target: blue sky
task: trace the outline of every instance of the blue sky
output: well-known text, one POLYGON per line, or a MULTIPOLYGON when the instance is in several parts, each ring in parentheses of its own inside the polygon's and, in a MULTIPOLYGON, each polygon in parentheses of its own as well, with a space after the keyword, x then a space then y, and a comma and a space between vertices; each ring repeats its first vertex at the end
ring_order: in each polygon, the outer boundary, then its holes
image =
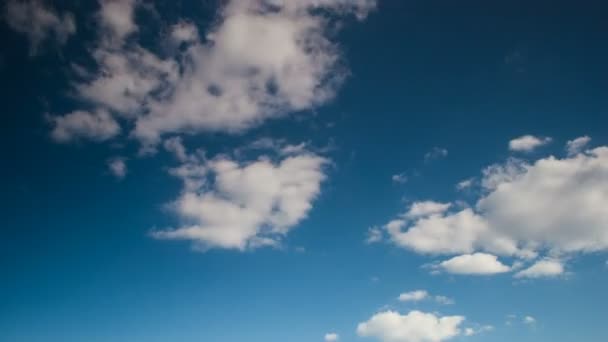
POLYGON ((0 271, 0 341, 377 341, 384 342, 503 341, 604 341, 608 338, 606 292, 608 281, 608 96, 606 6, 592 1, 579 3, 477 2, 338 0, 167 1, 103 0, 96 2, 9 0, 2 5, 0 67, 3 105, 1 226, 0 271))

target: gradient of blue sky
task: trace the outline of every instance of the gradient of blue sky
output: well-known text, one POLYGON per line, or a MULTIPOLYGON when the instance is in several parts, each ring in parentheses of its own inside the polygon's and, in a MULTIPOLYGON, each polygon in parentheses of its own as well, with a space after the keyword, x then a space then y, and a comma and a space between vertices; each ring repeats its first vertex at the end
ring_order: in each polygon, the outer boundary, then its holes
MULTIPOLYGON (((608 63, 606 6, 598 1, 568 2, 515 2, 381 1, 364 19, 330 8, 324 14, 343 27, 326 26, 326 34, 339 48, 340 65, 329 68, 328 73, 349 73, 333 97, 322 103, 305 105, 235 133, 182 130, 171 135, 181 136, 189 152, 200 147, 209 158, 223 154, 238 162, 253 162, 262 154, 274 161, 282 159, 274 150, 244 149, 263 138, 295 145, 307 141, 309 152, 331 161, 321 169, 326 176, 311 208, 274 247, 194 251, 190 242, 155 239, 150 233, 181 225, 179 217, 167 205, 185 191, 180 181, 167 172, 181 163, 161 146, 156 154, 141 155, 141 140, 126 136, 134 122, 120 118, 123 134, 98 143, 85 138, 65 143, 52 139, 52 118, 91 105, 74 93, 74 63, 93 65, 90 53, 96 43, 99 29, 98 2, 43 2, 55 13, 74 13, 75 30, 64 39, 51 34, 33 49, 31 36, 9 24, 5 7, 0 32, 3 48, 0 53, 3 124, 0 147, 4 162, 0 172, 2 178, 0 260, 0 341, 323 341, 325 334, 336 332, 340 341, 373 341, 377 337, 357 334, 357 326, 379 312, 394 310, 404 315, 414 309, 442 316, 462 315, 467 318, 451 341, 605 341, 608 337, 606 295, 608 272, 606 245, 589 254, 582 249, 554 256, 566 267, 562 274, 534 279, 514 278, 515 271, 489 275, 434 274, 432 265, 465 252, 440 255, 404 248, 391 240, 383 226, 420 200, 473 206, 484 190, 457 191, 456 184, 472 177, 480 183, 485 166, 505 163, 512 155, 530 163, 550 156, 569 161, 564 145, 570 140, 589 135, 589 149, 608 145, 608 63), (526 135, 550 137, 551 141, 528 152, 509 151, 509 140, 526 135), (399 294, 420 289, 455 300, 447 306, 429 298, 415 302, 399 302, 399 294), (106 164, 117 156, 125 157, 127 172, 123 178, 115 177, 106 164), (365 243, 371 227, 378 227, 383 236, 379 243, 365 243), (486 325, 494 329, 465 337, 465 327, 479 330, 486 325), (391 177, 401 174, 404 182, 394 182, 391 177), (535 317, 535 323, 524 323, 525 316, 535 317)), ((137 8, 135 40, 162 56, 157 33, 184 18, 196 24, 202 35, 223 17, 216 1, 141 2, 137 8)), ((506 266, 520 261, 529 266, 535 260, 498 256, 506 266)), ((608 225, 597 231, 598 241, 607 236, 608 225)), ((597 198, 597 205, 608 204, 605 192, 597 198)), ((423 342, 432 340, 387 340, 391 342, 423 342)), ((584 204, 573 200, 573 213, 584 204)), ((599 211, 597 221, 606 223, 606 216, 599 211)), ((595 179, 607 180, 605 168, 595 179)), ((593 185, 605 191, 606 182, 593 185)))

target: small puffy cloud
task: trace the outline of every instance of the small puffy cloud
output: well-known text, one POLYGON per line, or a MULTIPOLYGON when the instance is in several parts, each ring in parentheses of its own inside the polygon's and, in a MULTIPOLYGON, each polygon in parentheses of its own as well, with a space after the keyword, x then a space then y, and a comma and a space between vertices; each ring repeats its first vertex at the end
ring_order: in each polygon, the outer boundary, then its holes
POLYGON ((525 152, 529 152, 539 147, 548 144, 553 140, 549 137, 538 137, 531 135, 525 135, 520 137, 513 139, 509 142, 509 149, 512 151, 525 152))
POLYGON ((552 259, 544 259, 538 261, 531 266, 523 270, 516 273, 515 277, 520 278, 530 278, 553 277, 558 276, 564 274, 564 267, 562 263, 558 260, 552 259))
POLYGON ((19 1, 15 0, 9 0, 4 9, 4 18, 9 27, 18 32, 24 34, 28 37, 30 45, 30 55, 35 55, 43 42, 52 38, 59 45, 65 44, 68 38, 76 32, 76 26, 74 16, 68 12, 60 14, 40 1, 36 0, 19 1))
POLYGON ((474 254, 469 254, 457 256, 445 261, 439 263, 436 267, 439 269, 449 273, 456 274, 481 275, 488 275, 508 272, 512 269, 510 267, 501 263, 496 256, 484 253, 476 253, 474 254))
POLYGON ((326 333, 324 337, 324 341, 329 342, 334 342, 339 340, 339 335, 336 333, 326 333))
POLYGON ((120 131, 120 126, 108 112, 104 110, 100 110, 95 112, 79 111, 75 111, 62 116, 51 117, 50 120, 54 127, 51 133, 51 137, 57 142, 63 143, 81 139, 88 139, 96 141, 102 141, 107 140, 117 135, 120 131))
POLYGON ((431 201, 424 201, 420 202, 414 202, 410 207, 408 211, 404 216, 411 219, 412 218, 428 217, 436 214, 440 214, 446 211, 450 208, 451 204, 449 203, 442 203, 431 201))
POLYGON ((427 152, 424 157, 425 161, 429 162, 430 161, 443 158, 447 156, 449 151, 445 148, 438 147, 434 147, 431 151, 427 152))
POLYGON ((121 157, 117 157, 110 159, 108 162, 108 168, 112 175, 114 175, 116 178, 121 179, 125 177, 127 173, 127 167, 125 158, 121 157))
POLYGON ((567 141, 566 146, 566 150, 569 156, 575 155, 579 153, 588 145, 591 140, 592 139, 588 136, 582 136, 575 139, 567 141))
POLYGON ((534 317, 530 316, 525 316, 523 319, 523 323, 530 325, 532 325, 536 324, 536 319, 534 317))
POLYGON ((420 301, 425 299, 428 298, 429 294, 426 290, 414 290, 416 291, 406 292, 399 295, 398 299, 403 302, 412 301, 420 301))
POLYGON ((184 191, 171 206, 183 221, 183 225, 177 228, 152 232, 152 236, 159 239, 192 241, 198 249, 221 248, 242 250, 268 246, 276 246, 284 235, 308 215, 314 200, 319 194, 321 182, 325 179, 324 166, 328 161, 324 158, 310 153, 287 157, 277 162, 273 162, 266 158, 247 163, 239 162, 222 156, 205 162, 191 161, 171 170, 169 173, 184 180, 184 191))
POLYGON ((393 174, 391 178, 394 183, 403 184, 407 182, 408 180, 408 178, 406 174, 404 173, 401 173, 397 174, 393 174))
POLYGON ((404 315, 394 311, 384 311, 374 315, 367 321, 358 324, 357 330, 357 334, 362 337, 372 337, 384 342, 439 342, 448 340, 461 334, 460 326, 466 318, 463 316, 436 316, 435 314, 418 311, 412 311, 404 315))

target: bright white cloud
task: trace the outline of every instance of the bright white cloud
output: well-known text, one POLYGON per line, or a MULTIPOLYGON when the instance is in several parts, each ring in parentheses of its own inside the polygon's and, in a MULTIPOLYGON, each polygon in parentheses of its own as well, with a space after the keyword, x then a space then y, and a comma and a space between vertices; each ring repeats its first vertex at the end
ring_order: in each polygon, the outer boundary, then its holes
POLYGON ((412 301, 420 301, 426 299, 429 295, 427 291, 425 290, 414 290, 416 291, 406 292, 399 295, 398 299, 403 302, 412 301))
POLYGON ((531 135, 525 135, 514 139, 509 142, 509 149, 512 151, 529 152, 539 147, 549 143, 553 140, 548 137, 538 137, 531 135))
POLYGON ((562 263, 558 260, 552 259, 544 259, 538 261, 528 268, 525 269, 516 273, 515 277, 520 278, 530 278, 553 277, 558 276, 564 274, 564 267, 562 263))
POLYGON ((120 132, 120 126, 106 110, 100 110, 95 112, 79 111, 72 112, 63 116, 51 117, 50 120, 54 126, 50 136, 57 142, 65 143, 83 138, 99 141, 103 141, 112 138, 120 132))
POLYGON ((357 328, 358 335, 362 337, 373 337, 385 342, 437 342, 446 341, 461 334, 460 326, 465 319, 463 316, 445 316, 441 317, 431 313, 426 313, 418 311, 412 311, 405 315, 399 313, 394 311, 386 311, 378 313, 371 317, 368 321, 360 323, 357 328))
POLYGON ((262 159, 248 163, 241 163, 225 157, 216 158, 202 163, 189 161, 177 168, 172 169, 170 173, 184 180, 184 190, 172 207, 184 222, 183 226, 175 229, 152 232, 153 236, 159 239, 190 240, 200 249, 223 248, 242 250, 278 244, 281 238, 306 216, 312 207, 312 203, 319 194, 321 182, 326 178, 323 168, 328 160, 310 153, 285 158, 278 162, 262 159))
POLYGON ((566 149, 567 153, 571 156, 579 153, 588 145, 591 140, 592 139, 588 136, 582 136, 575 139, 567 141, 566 145, 566 149))
POLYGON ((125 158, 120 157, 116 157, 111 159, 108 161, 108 168, 109 170, 116 178, 121 179, 125 177, 127 173, 127 167, 125 158))
POLYGON ((608 147, 600 147, 562 159, 554 157, 542 158, 532 163, 510 159, 503 165, 494 165, 484 170, 481 184, 484 191, 474 207, 452 210, 449 206, 444 210, 431 211, 418 215, 412 215, 414 206, 397 218, 382 226, 394 244, 420 253, 437 254, 471 254, 477 252, 531 259, 543 254, 558 255, 579 252, 591 252, 608 250, 608 193, 608 147))
POLYGON ((76 26, 74 18, 72 14, 68 12, 59 15, 55 10, 42 3, 42 1, 34 0, 21 1, 15 0, 9 0, 6 4, 4 11, 4 18, 9 27, 18 32, 24 34, 28 37, 30 45, 30 55, 35 55, 43 42, 50 39, 61 45, 65 44, 68 38, 76 32, 76 26))
POLYGON ((140 46, 134 38, 139 30, 133 16, 140 2, 133 0, 102 0, 99 13, 99 40, 91 55, 100 69, 84 81, 75 82, 74 87, 81 98, 100 108, 106 108, 130 122, 129 127, 135 126, 131 134, 147 146, 157 145, 163 134, 171 133, 220 131, 225 132, 239 132, 259 124, 266 119, 284 116, 290 112, 311 109, 333 98, 347 73, 341 62, 339 47, 329 39, 327 33, 329 22, 321 13, 331 13, 335 16, 354 15, 361 19, 376 6, 373 0, 348 1, 344 0, 286 1, 270 0, 230 1, 221 9, 216 22, 206 34, 200 35, 196 26, 182 19, 174 25, 166 36, 170 43, 182 46, 160 56, 140 46))
POLYGON ((481 275, 488 275, 508 272, 512 269, 510 267, 501 263, 494 255, 482 253, 476 253, 474 254, 468 254, 457 256, 445 261, 441 262, 437 265, 437 268, 449 273, 456 274, 481 275))
POLYGON ((339 335, 336 333, 326 333, 324 337, 324 341, 329 342, 334 342, 339 340, 339 335))

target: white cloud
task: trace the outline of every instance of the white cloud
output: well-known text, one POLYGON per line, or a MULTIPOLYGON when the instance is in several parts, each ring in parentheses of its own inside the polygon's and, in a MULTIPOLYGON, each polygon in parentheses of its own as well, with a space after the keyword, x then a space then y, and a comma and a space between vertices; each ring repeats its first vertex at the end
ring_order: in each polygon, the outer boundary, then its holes
POLYGON ((395 174, 391 176, 392 181, 396 183, 403 184, 407 182, 408 180, 408 178, 406 174, 405 173, 401 173, 399 174, 395 174))
POLYGON ((516 273, 515 277, 520 278, 534 278, 549 277, 553 277, 564 274, 564 269, 563 265, 559 260, 551 259, 544 259, 538 261, 528 268, 525 269, 516 273))
POLYGON ((531 135, 525 135, 520 137, 513 139, 509 142, 509 149, 512 151, 529 152, 539 147, 548 144, 553 140, 549 137, 538 137, 531 135))
POLYGON ((474 184, 474 178, 470 178, 463 180, 458 183, 457 182, 456 189, 461 191, 467 189, 471 188, 474 184))
POLYGON ((543 254, 557 256, 570 253, 603 251, 608 250, 608 202, 608 147, 600 147, 562 159, 554 157, 542 158, 532 163, 510 159, 503 165, 495 165, 484 170, 482 185, 485 190, 474 207, 455 210, 448 209, 419 215, 411 215, 412 208, 383 226, 394 244, 420 253, 435 254, 469 254, 480 252, 531 259, 543 254))
POLYGON ((457 256, 445 261, 439 263, 436 267, 446 272, 454 274, 483 275, 488 275, 508 272, 512 269, 510 267, 501 263, 494 255, 482 253, 477 253, 473 254, 468 254, 457 256))
POLYGON ((125 177, 127 173, 127 167, 125 158, 120 157, 116 157, 111 159, 108 161, 108 168, 110 171, 116 178, 121 179, 125 177))
POLYGON ((399 295, 398 299, 403 302, 412 301, 420 301, 426 299, 429 295, 427 291, 425 290, 414 290, 416 291, 406 292, 399 295))
POLYGON ((4 17, 9 27, 18 32, 24 34, 28 37, 30 45, 30 55, 35 55, 43 42, 52 38, 56 43, 61 45, 65 44, 68 38, 76 32, 76 26, 73 15, 69 11, 59 15, 55 10, 45 5, 41 1, 35 0, 20 1, 14 0, 9 0, 6 4, 4 13, 4 17))
POLYGON ((526 324, 530 325, 534 325, 536 323, 536 319, 534 317, 530 316, 526 316, 523 318, 523 322, 526 324))
POLYGON ((69 142, 83 138, 98 141, 103 141, 112 138, 120 132, 120 127, 108 112, 104 110, 100 110, 95 112, 79 111, 72 112, 63 116, 51 117, 50 120, 54 126, 50 136, 57 142, 69 142))
POLYGON ((490 325, 486 325, 478 328, 473 328, 469 327, 464 330, 464 335, 467 336, 471 336, 487 332, 493 331, 494 329, 494 327, 490 325))
POLYGON ((171 174, 184 179, 184 190, 172 207, 184 222, 183 226, 179 228, 152 232, 152 236, 160 239, 191 240, 199 249, 222 248, 243 250, 271 245, 276 246, 284 235, 305 218, 312 207, 312 203, 319 194, 321 182, 326 178, 323 167, 329 161, 314 154, 309 153, 287 157, 278 162, 262 159, 248 163, 237 162, 226 157, 220 157, 204 162, 189 162, 171 170, 171 174))
POLYGON ((566 149, 567 153, 571 156, 579 153, 588 145, 591 140, 592 139, 588 136, 582 136, 575 139, 567 141, 566 145, 566 149))
POLYGON ((195 25, 183 20, 174 25, 166 37, 174 44, 185 44, 182 49, 174 49, 160 56, 139 45, 134 37, 139 30, 133 18, 139 2, 134 0, 109 1, 103 0, 99 14, 99 42, 91 52, 99 70, 86 80, 73 83, 78 96, 96 106, 110 110, 125 119, 133 129, 130 134, 140 140, 144 146, 156 145, 164 134, 174 134, 218 131, 227 132, 240 132, 271 118, 284 116, 291 112, 312 109, 332 99, 347 74, 341 62, 341 54, 337 44, 328 39, 329 21, 322 13, 330 12, 337 16, 354 15, 361 19, 376 5, 374 0, 348 1, 344 0, 286 1, 270 0, 230 1, 220 10, 216 22, 206 34, 200 36, 195 25))
POLYGON ((378 313, 371 317, 368 321, 360 323, 357 328, 358 335, 362 337, 373 337, 385 342, 437 342, 446 341, 461 334, 460 326, 465 319, 463 316, 445 316, 441 317, 431 313, 426 313, 418 311, 412 311, 405 315, 399 313, 394 311, 386 311, 378 313))
POLYGON ((329 342, 334 342, 339 340, 339 335, 336 333, 326 333, 324 337, 324 341, 329 342))
POLYGON ((424 201, 422 202, 416 202, 411 205, 409 210, 404 216, 408 218, 414 218, 425 217, 430 216, 436 214, 440 214, 446 211, 450 208, 451 204, 449 203, 442 203, 431 201, 424 201))
POLYGON ((432 150, 425 154, 424 158, 426 162, 433 160, 443 158, 447 156, 448 154, 448 150, 444 148, 436 147, 435 146, 432 150))

